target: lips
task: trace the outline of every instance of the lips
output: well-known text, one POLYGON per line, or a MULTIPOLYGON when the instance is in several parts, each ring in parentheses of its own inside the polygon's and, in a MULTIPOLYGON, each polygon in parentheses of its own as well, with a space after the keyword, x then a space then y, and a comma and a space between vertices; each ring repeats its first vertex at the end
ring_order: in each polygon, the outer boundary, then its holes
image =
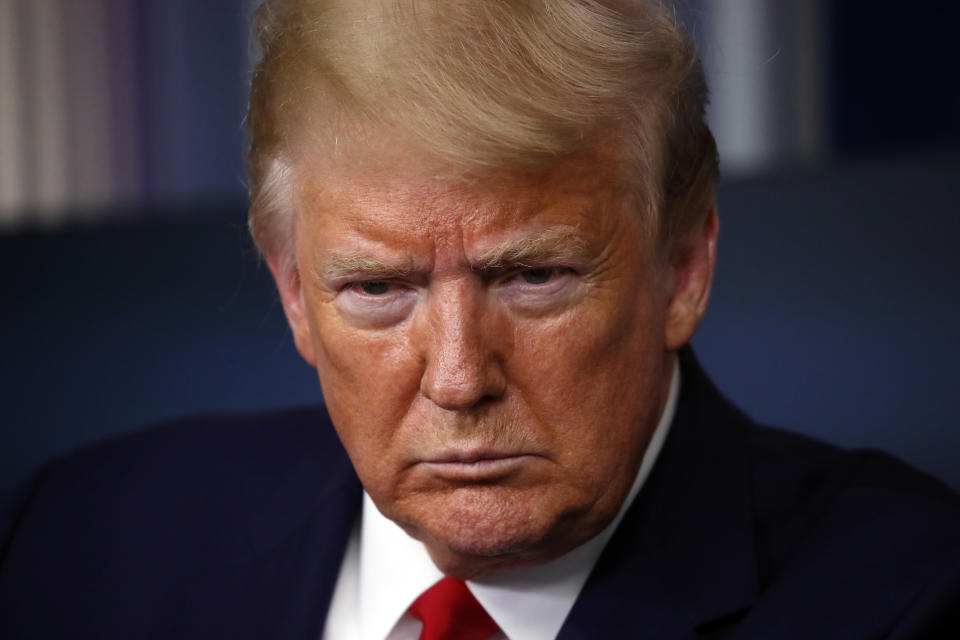
POLYGON ((525 453, 488 451, 451 451, 422 461, 420 465, 433 474, 450 480, 461 481, 488 481, 507 476, 520 471, 534 456, 525 453))
POLYGON ((525 455, 521 453, 488 451, 454 451, 445 453, 435 458, 426 460, 426 462, 442 464, 451 463, 457 463, 470 464, 490 460, 507 459, 525 455))

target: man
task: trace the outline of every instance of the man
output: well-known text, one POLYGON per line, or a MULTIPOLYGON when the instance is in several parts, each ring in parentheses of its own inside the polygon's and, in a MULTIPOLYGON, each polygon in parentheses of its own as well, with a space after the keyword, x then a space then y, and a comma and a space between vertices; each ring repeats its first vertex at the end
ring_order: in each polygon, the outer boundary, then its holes
POLYGON ((3 637, 154 637, 441 638, 930 637, 960 630, 960 506, 943 486, 877 454, 849 453, 752 424, 717 394, 686 347, 705 310, 713 274, 718 223, 712 194, 717 174, 715 145, 703 119, 707 91, 692 46, 669 12, 653 2, 570 0, 292 1, 264 3, 259 15, 264 56, 253 79, 250 110, 251 230, 274 275, 297 348, 319 374, 327 409, 194 419, 103 444, 58 461, 41 474, 6 543, 0 595, 3 637))

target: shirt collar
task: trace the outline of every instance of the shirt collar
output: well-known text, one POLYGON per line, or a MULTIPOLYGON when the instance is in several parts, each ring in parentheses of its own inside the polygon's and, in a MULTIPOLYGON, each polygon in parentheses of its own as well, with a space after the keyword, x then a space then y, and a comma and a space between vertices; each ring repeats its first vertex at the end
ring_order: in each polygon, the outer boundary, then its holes
MULTIPOLYGON (((675 414, 680 382, 679 367, 675 360, 667 401, 657 426, 645 452, 635 480, 617 516, 601 533, 568 553, 547 563, 512 571, 499 572, 477 581, 467 581, 468 587, 510 640, 551 640, 556 637, 604 547, 643 485, 659 454, 675 414)), ((359 549, 358 615, 361 640, 384 640, 416 597, 444 576, 431 560, 424 546, 379 512, 368 495, 364 493, 359 549)))

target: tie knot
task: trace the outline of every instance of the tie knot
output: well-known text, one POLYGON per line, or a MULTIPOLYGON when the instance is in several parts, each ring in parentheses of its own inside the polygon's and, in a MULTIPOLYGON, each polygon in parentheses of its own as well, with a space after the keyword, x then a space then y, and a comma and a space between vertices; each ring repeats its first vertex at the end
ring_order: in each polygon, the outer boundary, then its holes
POLYGON ((421 594, 409 609, 410 614, 424 624, 419 640, 488 640, 498 629, 497 625, 472 594, 463 581, 448 577, 445 577, 421 594))

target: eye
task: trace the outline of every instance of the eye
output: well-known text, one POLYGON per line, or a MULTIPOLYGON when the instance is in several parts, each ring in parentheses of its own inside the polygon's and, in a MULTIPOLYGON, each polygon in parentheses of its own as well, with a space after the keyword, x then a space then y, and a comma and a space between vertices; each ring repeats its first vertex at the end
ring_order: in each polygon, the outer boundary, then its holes
POLYGON ((418 301, 417 288, 405 282, 372 279, 353 281, 343 286, 336 297, 336 306, 348 322, 355 326, 368 329, 374 329, 390 327, 400 322, 410 314, 418 301))
POLYGON ((519 272, 519 277, 528 284, 535 285, 540 285, 548 283, 557 273, 557 269, 553 268, 537 268, 535 269, 527 269, 519 272))
POLYGON ((355 286, 364 294, 372 296, 380 296, 389 292, 391 287, 391 283, 384 281, 368 281, 357 283, 355 286))
POLYGON ((525 267, 521 265, 501 281, 497 289, 501 300, 507 304, 513 311, 523 314, 541 315, 561 311, 576 301, 581 281, 575 269, 560 266, 544 267, 525 267))

